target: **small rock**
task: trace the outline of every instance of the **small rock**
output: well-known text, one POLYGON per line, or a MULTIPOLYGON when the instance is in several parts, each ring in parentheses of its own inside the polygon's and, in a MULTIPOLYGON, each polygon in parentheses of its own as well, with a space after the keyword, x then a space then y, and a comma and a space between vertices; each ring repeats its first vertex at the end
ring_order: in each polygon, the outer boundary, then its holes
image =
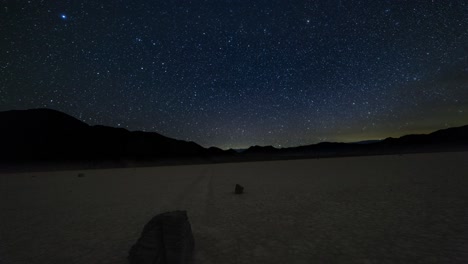
POLYGON ((84 177, 86 175, 84 173, 80 173, 79 172, 78 177, 84 177))
POLYGON ((244 190, 244 187, 238 184, 236 184, 235 189, 235 194, 242 194, 244 190))

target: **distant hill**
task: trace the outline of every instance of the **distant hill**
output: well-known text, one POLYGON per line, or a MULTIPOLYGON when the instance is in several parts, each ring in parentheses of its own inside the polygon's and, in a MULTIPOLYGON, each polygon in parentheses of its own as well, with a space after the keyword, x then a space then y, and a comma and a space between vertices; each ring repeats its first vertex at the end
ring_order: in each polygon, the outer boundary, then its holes
POLYGON ((365 141, 352 142, 349 144, 370 144, 379 142, 382 140, 363 140, 365 141))
POLYGON ((232 149, 225 151, 215 147, 204 148, 196 143, 173 139, 156 133, 139 131, 131 132, 125 129, 102 126, 91 126, 73 117, 58 111, 47 109, 33 109, 31 110, 16 110, 0 112, 0 162, 11 161, 43 161, 78 160, 92 161, 115 160, 145 160, 152 161, 165 159, 176 160, 199 159, 194 162, 221 162, 278 159, 326 157, 370 155, 414 153, 423 152, 468 150, 468 126, 457 127, 440 130, 426 135, 408 135, 397 138, 389 138, 379 141, 374 140, 349 143, 322 142, 317 144, 278 149, 272 146, 253 146, 240 152, 232 149))
POLYGON ((244 154, 265 154, 274 153, 279 151, 279 149, 275 148, 272 146, 261 146, 255 145, 257 146, 253 146, 247 149, 242 152, 244 154))
POLYGON ((432 133, 428 134, 410 135, 406 135, 399 138, 388 138, 378 143, 378 144, 383 145, 390 146, 413 145, 420 145, 429 144, 433 145, 448 144, 468 144, 468 125, 466 126, 449 128, 436 131, 432 133))
POLYGON ((131 157, 136 158, 162 158, 201 157, 213 155, 224 155, 225 151, 215 148, 206 149, 195 143, 169 138, 156 133, 144 132, 131 132, 125 129, 102 126, 91 126, 73 117, 58 111, 47 109, 34 109, 30 110, 17 110, 0 112, 0 129, 1 133, 0 140, 0 157, 4 160, 29 160, 84 159, 91 160, 114 159, 131 157))
POLYGON ((316 144, 294 147, 277 149, 271 146, 253 146, 242 153, 244 154, 254 156, 264 155, 290 157, 324 157, 343 156, 366 155, 373 155, 403 153, 432 152, 437 151, 449 151, 468 150, 468 124, 467 126, 457 127, 440 130, 429 134, 411 135, 406 135, 399 138, 388 138, 384 140, 373 140, 349 143, 324 142, 316 144))

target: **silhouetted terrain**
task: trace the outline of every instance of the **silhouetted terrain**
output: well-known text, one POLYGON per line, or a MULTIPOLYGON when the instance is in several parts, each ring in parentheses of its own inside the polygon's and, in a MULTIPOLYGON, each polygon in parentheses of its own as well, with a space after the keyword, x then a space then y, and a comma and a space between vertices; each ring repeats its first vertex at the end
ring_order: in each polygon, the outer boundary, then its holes
MULTIPOLYGON (((226 151, 215 147, 204 148, 195 143, 169 138, 156 133, 148 132, 131 132, 125 129, 102 126, 91 126, 73 117, 58 111, 47 109, 34 109, 32 110, 17 110, 0 112, 0 142, 1 146, 0 155, 1 162, 74 161, 96 162, 109 161, 117 161, 148 162, 144 165, 159 165, 153 163, 164 160, 168 164, 245 161, 281 159, 312 158, 348 156, 394 154, 468 150, 468 126, 452 128, 437 131, 427 135, 408 135, 398 138, 390 138, 380 141, 364 141, 353 143, 335 143, 325 142, 317 144, 295 147, 278 149, 271 146, 253 146, 243 152, 239 153, 231 149, 226 151)), ((119 166, 129 166, 120 164, 119 166)))
POLYGON ((320 157, 346 156, 365 155, 399 154, 408 153, 447 151, 453 151, 468 150, 468 124, 467 126, 457 127, 440 130, 429 134, 411 135, 406 135, 399 138, 390 138, 380 141, 364 141, 353 143, 342 143, 326 142, 310 145, 295 147, 278 149, 271 146, 262 147, 256 146, 250 148, 242 153, 253 156, 264 155, 286 156, 293 157, 297 156, 320 157))
POLYGON ((59 111, 47 109, 35 109, 31 110, 0 112, 0 127, 1 135, 0 139, 1 145, 0 158, 7 160, 65 160, 69 159, 80 160, 94 160, 128 158, 166 158, 195 157, 214 155, 222 155, 224 151, 214 148, 206 149, 193 142, 187 142, 166 137, 157 133, 143 132, 131 132, 125 129, 102 126, 91 126, 59 111))

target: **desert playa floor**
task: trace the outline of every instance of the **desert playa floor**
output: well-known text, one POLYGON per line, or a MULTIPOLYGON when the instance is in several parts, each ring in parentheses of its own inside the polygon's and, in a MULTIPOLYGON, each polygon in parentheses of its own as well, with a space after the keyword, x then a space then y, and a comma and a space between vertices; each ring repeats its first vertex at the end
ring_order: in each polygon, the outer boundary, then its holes
POLYGON ((138 237, 145 223, 158 213, 179 209, 187 210, 194 234, 196 247, 195 263, 453 263, 468 263, 468 152, 301 160, 144 168, 5 174, 0 174, 0 263, 127 263, 128 250, 138 237), (235 183, 244 184, 246 193, 242 195, 233 195, 235 183), (78 173, 84 173, 84 177, 77 177, 78 173))

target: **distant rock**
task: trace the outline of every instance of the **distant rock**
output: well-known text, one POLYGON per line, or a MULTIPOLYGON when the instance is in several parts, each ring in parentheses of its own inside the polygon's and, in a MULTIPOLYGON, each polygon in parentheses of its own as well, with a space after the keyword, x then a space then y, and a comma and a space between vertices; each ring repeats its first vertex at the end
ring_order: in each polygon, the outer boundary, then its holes
POLYGON ((235 189, 235 194, 242 194, 244 191, 244 187, 238 184, 236 184, 235 189))
POLYGON ((174 211, 161 214, 154 217, 146 224, 140 237, 136 243, 131 249, 129 253, 129 257, 130 264, 185 264, 192 263, 192 258, 194 247, 194 240, 191 228, 186 211, 174 211))
POLYGON ((83 173, 78 173, 78 175, 76 176, 80 177, 84 177, 86 175, 83 173))

